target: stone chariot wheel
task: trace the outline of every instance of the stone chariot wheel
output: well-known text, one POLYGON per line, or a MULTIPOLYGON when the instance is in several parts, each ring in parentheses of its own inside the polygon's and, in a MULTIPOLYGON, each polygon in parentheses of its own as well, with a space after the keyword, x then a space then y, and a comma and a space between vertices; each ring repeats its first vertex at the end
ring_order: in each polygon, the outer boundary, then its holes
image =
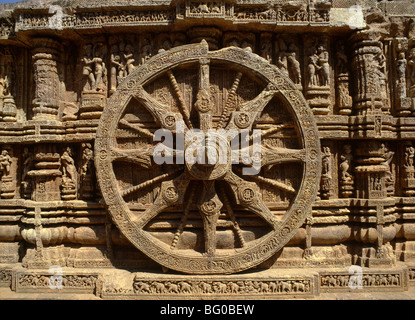
POLYGON ((98 179, 103 197, 114 222, 125 237, 139 250, 166 268, 190 274, 228 274, 242 271, 256 266, 270 258, 287 244, 304 222, 311 210, 311 205, 318 191, 321 172, 321 158, 317 127, 311 111, 301 93, 279 69, 248 50, 232 47, 210 52, 207 43, 203 41, 199 44, 186 45, 162 52, 147 61, 121 82, 117 90, 110 98, 100 120, 95 143, 95 157, 98 179), (188 132, 196 132, 214 143, 188 142, 188 132), (173 137, 172 145, 160 140, 158 129, 164 129, 164 138, 173 137), (259 142, 253 132, 260 133, 260 152, 256 151, 254 141, 259 142), (200 160, 207 161, 188 161, 189 154, 200 160), (156 156, 173 161, 158 162, 156 156), (224 161, 218 161, 218 154, 225 154, 224 161), (184 142, 180 147, 180 137, 184 142))

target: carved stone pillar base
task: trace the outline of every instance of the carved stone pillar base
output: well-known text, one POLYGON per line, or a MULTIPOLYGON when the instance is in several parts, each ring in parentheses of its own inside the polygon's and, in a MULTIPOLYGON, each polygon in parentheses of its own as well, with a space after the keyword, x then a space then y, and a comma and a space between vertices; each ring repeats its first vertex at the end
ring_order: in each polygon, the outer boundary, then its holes
POLYGON ((106 251, 105 247, 84 247, 82 248, 74 248, 70 250, 69 255, 67 262, 68 267, 81 268, 91 267, 93 268, 108 267, 112 267, 112 262, 106 257, 106 251))
POLYGON ((355 180, 352 179, 348 180, 340 181, 340 193, 342 198, 349 198, 353 196, 354 190, 354 181, 355 180))
POLYGON ((101 117, 102 111, 106 103, 106 94, 103 92, 98 92, 93 91, 89 92, 83 92, 82 97, 81 106, 79 111, 80 115, 80 119, 98 119, 101 117))
POLYGON ((415 241, 406 241, 402 243, 397 243, 395 249, 396 253, 400 256, 402 261, 407 262, 414 262, 415 260, 415 241))
POLYGON ((66 262, 68 253, 68 249, 61 245, 61 246, 42 248, 40 252, 38 249, 31 248, 27 249, 26 254, 22 261, 22 265, 25 267, 35 269, 49 268, 52 266, 66 267, 66 262))
POLYGON ((9 176, 6 176, 2 178, 0 182, 0 194, 2 199, 10 199, 14 198, 15 194, 15 190, 14 181, 13 177, 9 176))
POLYGON ((60 190, 56 186, 60 185, 60 182, 62 173, 58 170, 52 170, 30 171, 27 175, 33 179, 35 188, 34 188, 32 196, 32 200, 39 201, 57 201, 61 200, 60 190))
POLYGON ((61 195, 62 200, 67 200, 67 201, 76 199, 76 187, 72 184, 67 184, 69 185, 64 185, 62 186, 61 195))
POLYGON ((358 192, 357 197, 361 198, 372 199, 382 199, 387 197, 386 182, 386 173, 388 169, 385 165, 371 165, 369 166, 360 166, 355 168, 356 176, 358 183, 358 192))
POLYGON ((18 263, 19 261, 19 243, 17 242, 3 242, 1 243, 0 244, 0 263, 18 263))
POLYGON ((306 97, 309 104, 312 109, 313 113, 316 115, 326 115, 330 113, 330 107, 331 103, 330 98, 330 88, 328 87, 312 87, 306 90, 306 97))
POLYGON ((3 116, 2 120, 5 122, 16 122, 17 120, 16 116, 17 114, 17 110, 15 102, 14 97, 10 95, 3 98, 3 110, 2 114, 3 116))
POLYGON ((377 254, 377 252, 376 248, 370 247, 372 248, 363 248, 362 251, 361 255, 358 259, 357 264, 363 266, 370 267, 368 268, 383 267, 391 267, 395 264, 396 260, 394 257, 382 257, 377 254))
POLYGON ((415 193, 415 169, 412 167, 408 167, 410 168, 406 168, 403 170, 405 178, 403 179, 402 180, 403 184, 402 186, 404 190, 404 194, 408 196, 413 196, 415 193))

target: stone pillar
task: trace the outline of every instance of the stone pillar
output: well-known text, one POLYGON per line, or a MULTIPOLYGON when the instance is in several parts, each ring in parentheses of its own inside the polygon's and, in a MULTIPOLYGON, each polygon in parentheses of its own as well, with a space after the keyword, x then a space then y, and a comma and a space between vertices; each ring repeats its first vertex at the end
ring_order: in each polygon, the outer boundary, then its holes
POLYGON ((62 91, 59 74, 59 66, 60 55, 62 51, 62 45, 56 40, 49 38, 35 38, 31 40, 33 45, 32 53, 34 77, 34 98, 32 103, 33 109, 33 120, 58 120, 61 103, 60 99, 62 95, 62 91))
POLYGON ((375 32, 359 32, 352 35, 351 40, 353 53, 352 62, 352 72, 354 76, 354 104, 358 115, 370 115, 382 113, 386 114, 390 114, 390 103, 387 90, 386 67, 386 58, 383 51, 383 44, 380 40, 380 35, 375 32))
POLYGON ((34 170, 29 171, 27 175, 33 180, 33 187, 32 200, 41 202, 46 201, 60 201, 61 197, 60 186, 61 186, 62 174, 60 170, 60 154, 56 152, 56 146, 50 145, 35 145, 34 166, 34 170))
POLYGON ((394 213, 394 206, 395 202, 392 198, 394 193, 394 176, 392 170, 392 160, 395 153, 389 149, 386 144, 376 140, 372 140, 368 142, 362 142, 356 152, 357 157, 355 170, 356 180, 356 196, 359 200, 356 202, 358 211, 357 216, 361 224, 360 229, 357 233, 364 244, 362 247, 362 251, 360 259, 361 263, 369 267, 376 266, 389 266, 395 262, 395 258, 391 250, 390 240, 386 239, 384 233, 385 228, 388 227, 387 223, 391 221, 390 215, 394 213))

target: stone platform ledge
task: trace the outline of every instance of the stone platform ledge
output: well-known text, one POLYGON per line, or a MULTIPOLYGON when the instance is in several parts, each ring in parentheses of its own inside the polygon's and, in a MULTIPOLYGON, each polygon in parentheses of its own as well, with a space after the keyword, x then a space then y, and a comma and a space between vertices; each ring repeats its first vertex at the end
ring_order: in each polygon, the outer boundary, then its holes
POLYGON ((362 268, 362 287, 355 289, 349 288, 350 278, 358 274, 351 272, 349 267, 341 268, 326 268, 308 270, 296 268, 255 271, 231 275, 188 275, 172 273, 139 272, 117 269, 90 269, 62 268, 62 289, 50 288, 50 279, 60 274, 44 269, 28 270, 18 265, 0 265, 0 299, 22 298, 27 299, 83 299, 126 300, 250 300, 305 299, 365 299, 369 298, 392 299, 399 297, 403 299, 415 299, 415 284, 411 278, 410 271, 414 272, 414 267, 399 263, 391 268, 362 268))

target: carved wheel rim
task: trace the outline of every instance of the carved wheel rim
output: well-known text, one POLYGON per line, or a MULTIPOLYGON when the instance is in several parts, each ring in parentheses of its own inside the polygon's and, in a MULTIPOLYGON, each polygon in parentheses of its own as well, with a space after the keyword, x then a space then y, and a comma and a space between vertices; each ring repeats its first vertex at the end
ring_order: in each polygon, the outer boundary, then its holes
POLYGON ((235 47, 231 47, 216 51, 209 51, 207 42, 178 47, 160 53, 138 68, 122 82, 105 107, 98 127, 95 144, 95 157, 98 179, 103 197, 114 222, 125 237, 137 248, 153 260, 170 269, 190 274, 228 274, 250 269, 269 259, 293 237, 311 210, 311 205, 318 191, 321 172, 321 158, 317 127, 312 113, 300 91, 295 86, 280 70, 252 52, 235 47), (212 180, 193 173, 186 164, 173 166, 172 170, 126 189, 120 187, 113 163, 128 163, 152 170, 152 147, 146 148, 121 149, 117 143, 117 131, 120 127, 151 138, 152 133, 121 118, 132 99, 138 101, 152 114, 159 128, 172 129, 177 120, 183 120, 187 128, 196 124, 189 117, 174 75, 174 67, 197 64, 199 78, 196 101, 193 107, 198 113, 199 128, 205 130, 222 124, 224 129, 252 129, 256 120, 270 101, 276 97, 286 105, 293 119, 300 145, 299 149, 262 147, 262 165, 278 165, 285 162, 299 163, 301 180, 296 189, 275 180, 273 186, 292 193, 292 199, 286 212, 279 218, 269 210, 262 198, 257 178, 249 179, 237 172, 233 165, 228 166, 212 180), (210 101, 209 66, 216 63, 228 65, 239 70, 234 85, 242 75, 249 74, 261 79, 265 85, 261 93, 255 98, 227 112, 222 111, 224 123, 212 121, 212 107, 210 101), (180 250, 176 245, 186 225, 186 218, 192 206, 196 207, 203 224, 204 250, 180 250), (146 228, 147 224, 173 206, 181 208, 179 223, 173 239, 170 244, 162 241, 146 228), (256 239, 245 243, 233 209, 236 205, 264 220, 270 231, 256 239), (153 98, 143 87, 162 74, 167 74, 178 99, 179 112, 171 112, 170 108, 153 98), (226 214, 241 237, 241 245, 232 249, 222 250, 216 248, 217 221, 220 214, 226 214), (125 198, 136 191, 151 186, 160 190, 149 207, 138 213, 131 210, 125 198), (199 187, 201 191, 194 192, 199 187))

